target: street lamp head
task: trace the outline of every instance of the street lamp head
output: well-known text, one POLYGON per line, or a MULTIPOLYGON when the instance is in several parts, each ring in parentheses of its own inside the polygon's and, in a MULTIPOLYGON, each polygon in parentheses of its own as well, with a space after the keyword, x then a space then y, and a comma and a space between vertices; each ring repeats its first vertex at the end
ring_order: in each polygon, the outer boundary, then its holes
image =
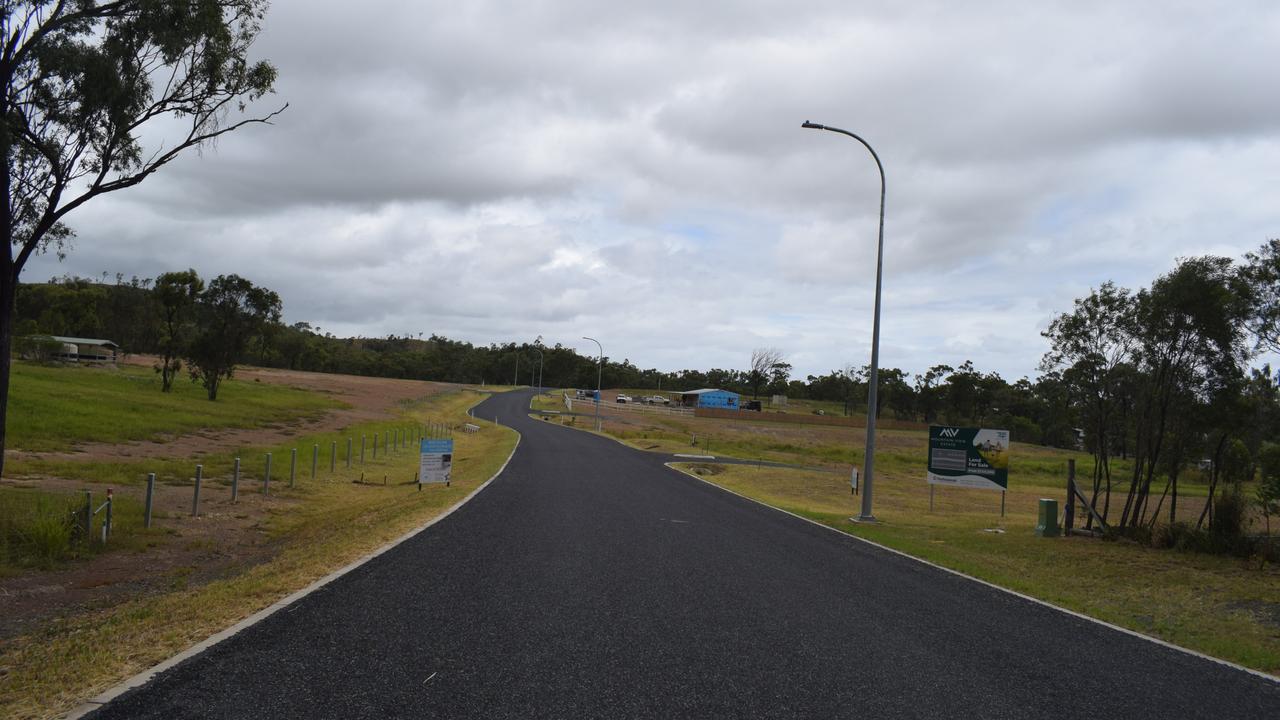
POLYGON ((827 128, 823 125, 814 123, 806 121, 802 124, 802 128, 814 129, 818 129, 823 130, 827 128))

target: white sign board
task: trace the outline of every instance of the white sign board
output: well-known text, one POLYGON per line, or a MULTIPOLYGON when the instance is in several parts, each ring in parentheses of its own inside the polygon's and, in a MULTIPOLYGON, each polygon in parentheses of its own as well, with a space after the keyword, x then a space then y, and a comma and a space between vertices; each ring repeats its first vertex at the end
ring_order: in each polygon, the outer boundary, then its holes
POLYGON ((422 439, 420 449, 420 462, 419 483, 443 483, 449 485, 453 451, 453 439, 422 439))

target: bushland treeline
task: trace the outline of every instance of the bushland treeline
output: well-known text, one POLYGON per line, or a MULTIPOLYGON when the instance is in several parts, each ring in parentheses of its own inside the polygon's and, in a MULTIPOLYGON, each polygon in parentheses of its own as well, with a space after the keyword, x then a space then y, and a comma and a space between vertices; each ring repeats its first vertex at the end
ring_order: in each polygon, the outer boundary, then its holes
MULTIPOLYGON (((234 359, 238 362, 278 368, 465 383, 536 384, 541 352, 541 384, 550 387, 595 387, 598 359, 563 346, 534 342, 477 345, 440 336, 336 337, 306 322, 281 323, 277 308, 269 309, 234 359)), ((209 291, 193 270, 148 277, 57 277, 46 283, 20 285, 17 298, 18 336, 53 335, 106 338, 116 342, 127 352, 160 355, 158 370, 168 377, 173 369, 166 357, 180 360, 190 355, 190 346, 210 320, 199 310, 209 291)), ((1020 441, 1062 445, 1077 443, 1072 410, 1061 379, 1053 373, 1034 382, 1024 379, 1009 384, 996 373, 982 373, 967 361, 957 367, 937 365, 914 377, 898 367, 880 370, 879 414, 907 420, 983 423, 1011 427, 1020 441)), ((673 391, 715 386, 740 392, 839 402, 848 414, 865 413, 866 368, 849 367, 802 379, 791 379, 791 366, 782 360, 773 365, 762 380, 749 369, 689 369, 671 372, 639 368, 628 360, 604 359, 602 386, 673 391)))

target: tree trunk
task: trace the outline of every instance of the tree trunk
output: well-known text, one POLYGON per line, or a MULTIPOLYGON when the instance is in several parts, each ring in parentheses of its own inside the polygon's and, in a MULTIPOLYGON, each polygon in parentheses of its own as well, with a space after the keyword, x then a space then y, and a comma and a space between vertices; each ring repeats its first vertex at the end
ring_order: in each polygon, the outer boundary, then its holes
MULTIPOLYGON (((1097 502, 1100 490, 1102 475, 1102 467, 1098 456, 1095 452, 1094 458, 1095 462, 1092 474, 1093 485, 1090 506, 1096 513, 1097 510, 1097 502)), ((1089 513, 1086 520, 1085 529, 1091 529, 1094 517, 1094 513, 1089 513)))
POLYGON ((0 476, 3 475, 6 440, 7 411, 9 395, 12 348, 12 334, 14 323, 17 273, 13 268, 12 248, 6 237, 3 259, 3 266, 0 270, 0 476))
POLYGON ((1112 480, 1108 459, 1103 468, 1105 476, 1105 486, 1104 507, 1100 517, 1105 524, 1109 519, 1109 514, 1110 500, 1112 492, 1112 480))
POLYGON ((1166 485, 1154 510, 1151 515, 1150 523, 1147 523, 1149 529, 1153 528, 1159 517, 1164 501, 1168 496, 1170 488, 1173 482, 1173 478, 1172 476, 1166 481, 1166 485))
POLYGON ((1207 496, 1206 503, 1196 524, 1196 530, 1200 530, 1203 526, 1206 516, 1210 516, 1210 522, 1212 522, 1211 515, 1211 509, 1218 478, 1219 462, 1228 434, 1224 432, 1220 438, 1214 453, 1212 464, 1209 491, 1207 496))
POLYGON ((13 221, 10 195, 11 187, 10 164, 11 154, 6 127, 0 127, 0 153, 5 161, 5 170, 0 172, 0 187, 5 199, 0 207, 0 233, 4 247, 0 255, 0 478, 3 474, 6 445, 7 412, 10 383, 11 359, 17 282, 21 269, 16 267, 13 252, 13 221))

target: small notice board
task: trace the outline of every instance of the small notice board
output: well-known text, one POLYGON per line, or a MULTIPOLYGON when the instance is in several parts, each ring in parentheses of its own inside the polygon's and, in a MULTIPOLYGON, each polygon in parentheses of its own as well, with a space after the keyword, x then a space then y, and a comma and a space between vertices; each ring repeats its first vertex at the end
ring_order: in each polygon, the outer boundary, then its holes
POLYGON ((449 485, 453 451, 453 439, 421 439, 419 483, 442 483, 449 485))

